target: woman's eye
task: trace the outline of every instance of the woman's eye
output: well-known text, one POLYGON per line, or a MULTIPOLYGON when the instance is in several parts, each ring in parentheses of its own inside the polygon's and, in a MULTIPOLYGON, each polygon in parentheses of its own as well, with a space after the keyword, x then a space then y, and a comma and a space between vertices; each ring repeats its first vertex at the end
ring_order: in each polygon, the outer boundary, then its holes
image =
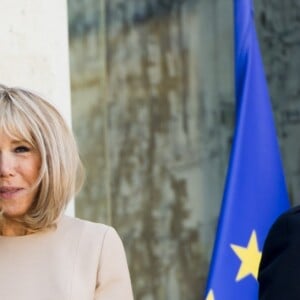
POLYGON ((22 153, 31 151, 30 150, 30 148, 26 146, 19 146, 15 148, 15 152, 18 153, 22 153))

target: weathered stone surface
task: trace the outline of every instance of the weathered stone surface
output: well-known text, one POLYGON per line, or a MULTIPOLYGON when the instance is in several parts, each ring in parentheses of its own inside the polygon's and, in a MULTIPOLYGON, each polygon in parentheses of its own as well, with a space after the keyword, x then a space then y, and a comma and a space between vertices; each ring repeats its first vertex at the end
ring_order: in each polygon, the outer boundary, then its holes
POLYGON ((232 46, 224 48, 224 35, 228 41, 232 41, 231 22, 231 7, 220 2, 202 1, 127 1, 108 1, 106 11, 109 96, 109 130, 111 177, 112 220, 124 237, 129 257, 135 292, 137 299, 198 299, 203 291, 221 196, 233 121, 232 104, 232 46))
POLYGON ((281 150, 290 197, 292 204, 300 204, 300 187, 299 183, 300 177, 300 161, 299 157, 300 149, 300 145, 298 142, 300 134, 300 86, 299 82, 300 56, 299 57, 300 46, 299 42, 300 38, 300 0, 294 0, 281 1, 277 0, 263 1, 255 0, 257 26, 264 62, 266 72, 274 111, 281 150))
POLYGON ((76 5, 70 10, 70 35, 74 128, 78 136, 80 148, 87 166, 88 180, 85 188, 77 200, 77 215, 93 220, 112 221, 124 240, 130 266, 135 296, 139 300, 190 300, 199 299, 203 293, 221 198, 231 139, 233 123, 232 5, 226 1, 196 0, 177 1, 123 0, 109 0, 102 12, 97 1, 83 2, 75 1, 76 5), (93 13, 100 9, 98 16, 106 17, 105 23, 93 13), (83 5, 89 6, 86 13, 83 5))
POLYGON ((99 1, 69 1, 69 8, 70 55, 71 70, 72 104, 73 127, 76 134, 82 159, 86 169, 86 182, 81 193, 76 198, 76 214, 80 217, 96 221, 109 222, 110 218, 109 188, 109 180, 107 164, 106 139, 106 118, 105 79, 106 75, 105 66, 105 46, 103 43, 103 31, 100 30, 100 5, 99 1))

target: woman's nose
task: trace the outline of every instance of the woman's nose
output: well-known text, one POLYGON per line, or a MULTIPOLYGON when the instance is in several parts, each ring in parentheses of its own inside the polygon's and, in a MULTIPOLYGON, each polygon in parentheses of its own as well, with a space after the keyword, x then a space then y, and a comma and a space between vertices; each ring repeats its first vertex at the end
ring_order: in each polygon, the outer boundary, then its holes
POLYGON ((2 178, 12 176, 15 174, 14 167, 15 164, 14 159, 10 153, 8 153, 0 152, 0 177, 2 178))

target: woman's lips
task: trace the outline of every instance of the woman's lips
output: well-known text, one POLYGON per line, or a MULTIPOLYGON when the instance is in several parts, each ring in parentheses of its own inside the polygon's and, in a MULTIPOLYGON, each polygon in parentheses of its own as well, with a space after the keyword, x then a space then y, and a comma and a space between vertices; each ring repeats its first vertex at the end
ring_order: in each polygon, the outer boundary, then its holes
POLYGON ((19 192, 23 190, 22 188, 16 187, 0 187, 0 199, 11 199, 15 197, 19 192))

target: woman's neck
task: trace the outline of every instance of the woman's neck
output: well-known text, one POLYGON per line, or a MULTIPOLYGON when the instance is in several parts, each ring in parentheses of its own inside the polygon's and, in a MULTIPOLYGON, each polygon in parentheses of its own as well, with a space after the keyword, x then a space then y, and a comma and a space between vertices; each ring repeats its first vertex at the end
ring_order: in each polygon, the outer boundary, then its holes
POLYGON ((27 233, 25 228, 19 223, 14 221, 6 220, 5 219, 5 223, 1 225, 1 235, 4 236, 19 236, 26 235, 27 233))

